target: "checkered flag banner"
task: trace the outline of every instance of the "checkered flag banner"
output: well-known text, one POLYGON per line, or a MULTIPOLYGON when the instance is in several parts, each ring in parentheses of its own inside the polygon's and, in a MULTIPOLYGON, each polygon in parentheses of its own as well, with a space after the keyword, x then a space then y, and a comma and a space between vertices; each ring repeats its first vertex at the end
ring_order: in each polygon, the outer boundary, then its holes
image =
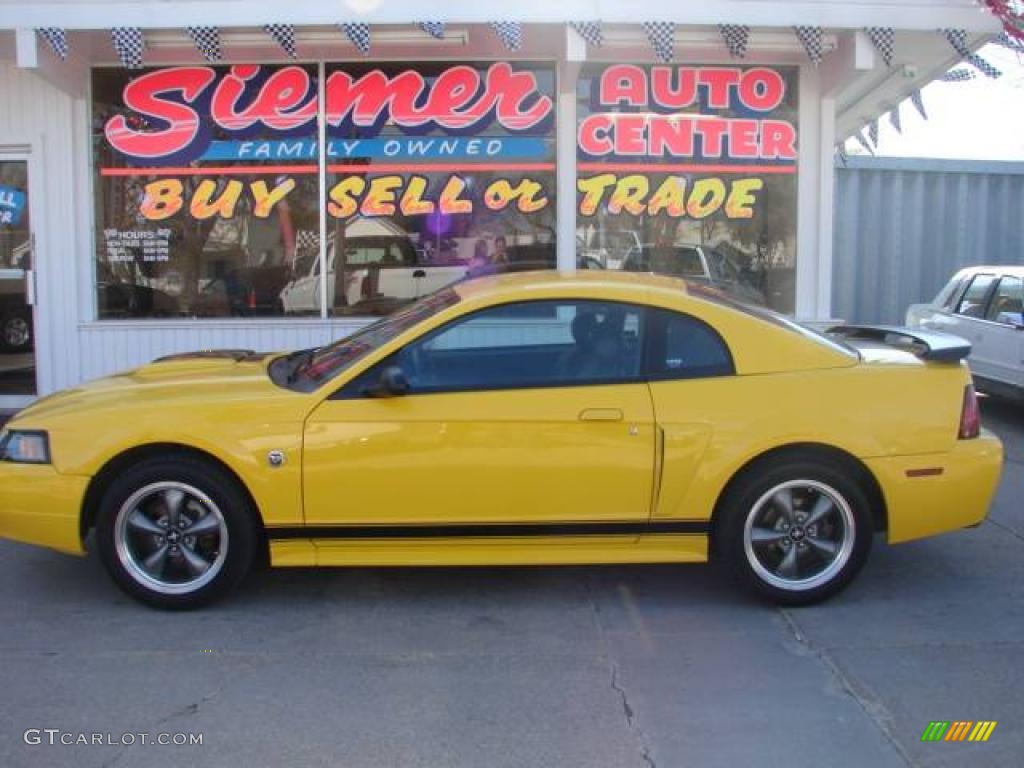
POLYGON ((432 37, 436 39, 443 39, 445 30, 445 22, 435 22, 425 21, 423 22, 418 22, 418 26, 425 32, 432 37))
POLYGON ((295 246, 297 250, 318 250, 320 241, 319 232, 316 230, 300 229, 296 234, 295 246))
POLYGON ((137 69, 143 67, 143 53, 145 46, 142 30, 137 27, 118 27, 111 29, 111 33, 113 46, 123 66, 129 69, 137 69))
POLYGON ((1002 72, 984 59, 970 50, 967 45, 967 35, 963 29, 957 29, 945 28, 940 31, 957 53, 968 62, 988 77, 995 79, 1001 76, 1002 72))
POLYGON ((745 58, 746 53, 749 41, 750 28, 745 25, 719 24, 719 30, 731 57, 736 58, 745 58))
POLYGON ((62 60, 66 60, 69 52, 69 48, 66 36, 66 31, 62 28, 46 27, 48 28, 37 28, 35 33, 45 41, 57 56, 62 60))
POLYGON ((818 66, 822 60, 823 52, 823 31, 821 27, 809 26, 794 26, 793 29, 796 36, 802 44, 807 54, 809 59, 814 66, 818 66))
POLYGON ((882 57, 888 67, 892 67, 894 52, 894 29, 890 27, 866 27, 864 30, 872 44, 882 57))
POLYGON ((574 21, 569 24, 588 44, 598 47, 603 44, 603 35, 600 21, 574 21))
POLYGON ((664 63, 671 62, 674 57, 674 42, 675 24, 671 22, 643 22, 642 26, 658 60, 664 63))
POLYGON ((865 149, 869 154, 874 155, 874 151, 872 147, 863 136, 862 132, 858 132, 852 137, 859 143, 861 147, 865 149))
POLYGON ((219 30, 217 27, 187 27, 187 32, 192 39, 196 47, 206 60, 211 63, 219 61, 222 57, 221 50, 219 30))
POLYGON ((522 25, 517 22, 505 22, 493 21, 489 23, 496 35, 506 48, 511 51, 517 51, 521 48, 523 38, 522 25))
POLYGON ((940 79, 943 82, 963 82, 975 79, 975 72, 967 68, 961 67, 947 71, 940 79))
POLYGON ((368 24, 362 23, 346 23, 338 25, 352 43, 362 54, 367 55, 370 50, 370 28, 368 24))
POLYGON ((913 91, 910 98, 914 106, 925 121, 928 117, 921 92, 918 88, 917 90, 913 91))
POLYGON ((898 133, 902 134, 901 118, 899 105, 897 103, 889 113, 889 119, 890 123, 897 132, 898 133))
POLYGON ((1008 32, 1004 30, 991 42, 1002 47, 1007 48, 1018 53, 1024 53, 1024 40, 1019 40, 1011 36, 1008 32))
POLYGON ((838 159, 845 168, 848 164, 848 156, 845 150, 843 143, 840 143, 835 145, 835 154, 838 159))
POLYGON ((879 123, 877 117, 869 122, 868 127, 868 138, 873 146, 877 147, 879 138, 879 123))
POLYGON ((297 53, 294 29, 293 25, 287 24, 272 24, 263 26, 264 31, 282 48, 289 57, 293 59, 297 57, 297 53))

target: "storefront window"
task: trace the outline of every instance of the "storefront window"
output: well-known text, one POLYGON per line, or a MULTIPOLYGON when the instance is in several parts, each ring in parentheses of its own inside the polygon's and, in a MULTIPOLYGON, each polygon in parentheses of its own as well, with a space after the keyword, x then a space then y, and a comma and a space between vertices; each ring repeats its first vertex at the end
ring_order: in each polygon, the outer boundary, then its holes
POLYGON ((737 298, 792 313, 795 300, 797 121, 797 68, 611 65, 585 67, 578 82, 578 255, 610 269, 661 272, 707 283, 737 298))
POLYGON ((344 314, 379 315, 470 274, 555 266, 553 67, 499 62, 491 64, 327 65, 325 70, 326 162, 326 281, 321 276, 317 66, 179 67, 132 72, 101 68, 93 72, 93 147, 96 178, 96 263, 98 312, 100 319, 344 314))
MULTIPOLYGON (((417 65, 327 66, 328 248, 328 309, 338 315, 379 315, 466 276, 499 271, 552 268, 555 264, 554 177, 554 73, 552 67, 505 63, 461 65, 438 63, 417 65)), ((299 285, 285 297, 286 308, 310 305, 318 277, 314 268, 305 279, 312 287, 299 285)))

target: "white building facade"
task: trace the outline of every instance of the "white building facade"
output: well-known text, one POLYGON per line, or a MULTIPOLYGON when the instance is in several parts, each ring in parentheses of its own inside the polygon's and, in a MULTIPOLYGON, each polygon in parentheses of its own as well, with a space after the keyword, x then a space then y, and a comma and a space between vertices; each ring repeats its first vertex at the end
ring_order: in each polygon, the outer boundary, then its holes
POLYGON ((682 2, 430 2, 217 0, 173 2, 0 2, 0 281, 9 296, 5 317, 28 317, 31 341, 20 346, 16 321, 0 357, 0 408, 21 406, 35 397, 176 352, 214 348, 270 350, 319 346, 422 294, 469 274, 508 268, 651 269, 703 278, 801 318, 822 319, 832 315, 833 173, 835 144, 899 105, 963 58, 941 29, 958 31, 971 52, 999 32, 999 23, 970 0, 843 2, 838 0, 682 2))

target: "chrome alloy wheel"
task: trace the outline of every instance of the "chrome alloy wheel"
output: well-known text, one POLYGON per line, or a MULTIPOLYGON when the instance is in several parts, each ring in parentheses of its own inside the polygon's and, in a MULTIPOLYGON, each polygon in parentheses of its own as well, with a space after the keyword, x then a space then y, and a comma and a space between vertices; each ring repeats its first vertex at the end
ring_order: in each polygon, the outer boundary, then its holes
POLYGON ((22 317, 15 316, 7 319, 3 326, 3 334, 4 342, 10 347, 14 349, 18 349, 25 346, 29 343, 31 336, 31 332, 28 321, 22 317))
POLYGON ((170 595, 187 594, 198 590, 211 582, 223 568, 228 551, 228 529, 222 512, 206 494, 187 484, 168 481, 150 484, 134 492, 120 508, 114 526, 114 541, 117 557, 124 568, 138 583, 158 593, 170 595))
POLYGON ((841 571, 851 557, 856 537, 856 529, 853 513, 847 500, 835 489, 818 480, 798 479, 779 484, 765 492, 752 507, 746 519, 743 542, 745 554, 751 567, 760 579, 777 588, 794 592, 811 590, 830 581, 841 571))

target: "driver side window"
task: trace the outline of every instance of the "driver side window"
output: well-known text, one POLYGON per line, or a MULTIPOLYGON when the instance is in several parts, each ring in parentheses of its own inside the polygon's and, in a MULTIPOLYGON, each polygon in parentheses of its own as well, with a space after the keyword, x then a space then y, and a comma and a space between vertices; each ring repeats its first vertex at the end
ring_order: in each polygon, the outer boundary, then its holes
MULTIPOLYGON (((412 394, 484 390, 608 384, 640 380, 644 312, 641 307, 614 302, 582 300, 551 300, 500 305, 465 316, 412 343, 350 384, 362 391, 389 365, 401 368, 412 394)), ((361 396, 347 391, 346 396, 361 396)))

